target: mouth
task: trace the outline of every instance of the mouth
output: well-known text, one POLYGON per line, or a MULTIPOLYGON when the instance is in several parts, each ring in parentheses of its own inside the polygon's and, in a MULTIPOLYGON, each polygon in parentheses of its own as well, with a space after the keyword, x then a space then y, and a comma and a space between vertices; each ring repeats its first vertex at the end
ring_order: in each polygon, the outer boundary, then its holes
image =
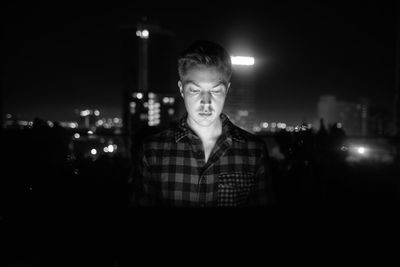
POLYGON ((199 115, 202 116, 207 117, 212 115, 212 112, 200 112, 199 115))

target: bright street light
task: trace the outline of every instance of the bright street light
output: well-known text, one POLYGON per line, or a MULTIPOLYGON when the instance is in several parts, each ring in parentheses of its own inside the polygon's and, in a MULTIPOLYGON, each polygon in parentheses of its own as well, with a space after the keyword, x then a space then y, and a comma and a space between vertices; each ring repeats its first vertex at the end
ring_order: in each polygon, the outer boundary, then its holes
POLYGON ((254 65, 255 61, 254 57, 238 56, 231 56, 231 61, 233 65, 251 66, 254 65))

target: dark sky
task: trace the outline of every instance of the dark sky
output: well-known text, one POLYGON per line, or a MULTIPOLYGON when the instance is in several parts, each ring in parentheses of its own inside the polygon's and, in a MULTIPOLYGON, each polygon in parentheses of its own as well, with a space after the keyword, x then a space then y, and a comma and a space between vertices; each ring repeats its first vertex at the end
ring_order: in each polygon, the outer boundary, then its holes
POLYGON ((50 120, 65 120, 74 119, 74 108, 98 108, 106 116, 121 116, 123 82, 122 77, 123 64, 120 25, 134 23, 143 15, 159 22, 161 26, 175 32, 175 53, 196 39, 207 39, 219 42, 226 47, 231 54, 247 54, 256 57, 256 65, 252 67, 252 78, 256 89, 258 114, 268 121, 300 122, 304 119, 311 121, 316 117, 316 104, 321 94, 335 94, 339 99, 354 100, 359 97, 368 97, 375 103, 390 109, 393 101, 395 73, 396 7, 393 2, 367 1, 357 5, 348 3, 338 4, 255 4, 250 1, 240 4, 205 1, 195 1, 177 5, 148 1, 145 4, 132 3, 128 5, 106 4, 88 4, 65 2, 61 4, 9 4, 3 8, 3 77, 2 81, 3 113, 17 114, 28 119, 38 116, 50 120))

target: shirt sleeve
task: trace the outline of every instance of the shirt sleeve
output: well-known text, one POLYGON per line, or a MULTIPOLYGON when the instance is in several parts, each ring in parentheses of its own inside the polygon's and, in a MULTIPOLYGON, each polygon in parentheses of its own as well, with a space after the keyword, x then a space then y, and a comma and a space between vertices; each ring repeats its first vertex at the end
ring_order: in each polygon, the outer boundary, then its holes
POLYGON ((274 203, 274 199, 272 185, 272 177, 269 166, 269 158, 266 146, 263 144, 261 155, 258 161, 256 169, 255 181, 255 185, 254 189, 250 194, 248 204, 253 207, 263 207, 270 206, 274 203))

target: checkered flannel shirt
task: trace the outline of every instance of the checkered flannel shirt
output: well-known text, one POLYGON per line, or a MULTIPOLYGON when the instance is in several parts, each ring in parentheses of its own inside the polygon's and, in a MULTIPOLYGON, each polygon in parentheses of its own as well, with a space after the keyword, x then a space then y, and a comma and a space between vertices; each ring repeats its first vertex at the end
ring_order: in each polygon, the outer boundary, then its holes
POLYGON ((140 206, 157 206, 212 207, 220 206, 224 207, 249 206, 265 206, 272 201, 271 178, 267 167, 268 159, 267 149, 264 142, 254 135, 234 125, 225 114, 221 113, 222 131, 206 163, 201 140, 187 124, 187 112, 177 126, 146 138, 141 147, 134 185, 136 204, 140 206))

